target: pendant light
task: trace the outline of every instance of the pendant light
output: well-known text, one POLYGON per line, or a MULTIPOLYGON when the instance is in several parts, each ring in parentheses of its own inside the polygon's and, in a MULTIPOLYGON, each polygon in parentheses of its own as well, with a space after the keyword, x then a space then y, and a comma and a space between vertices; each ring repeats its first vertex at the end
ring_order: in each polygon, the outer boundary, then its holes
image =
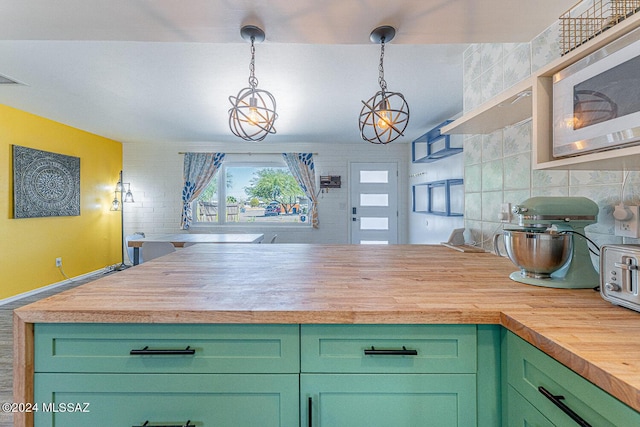
POLYGON ((251 57, 250 66, 249 87, 244 88, 234 97, 229 97, 232 107, 229 111, 229 125, 233 134, 247 141, 262 141, 267 135, 276 133, 274 123, 277 118, 276 109, 276 101, 272 94, 265 90, 257 89, 258 80, 255 76, 255 42, 262 42, 265 38, 265 32, 257 26, 249 25, 241 27, 241 37, 251 43, 251 57))
POLYGON ((381 89, 367 101, 362 101, 363 105, 359 119, 359 126, 362 138, 366 141, 376 144, 386 144, 395 140, 400 136, 404 136, 404 131, 409 121, 409 107, 402 93, 387 91, 387 86, 384 76, 384 55, 385 43, 391 41, 395 35, 395 29, 390 26, 382 26, 373 30, 369 37, 372 42, 381 44, 381 51, 379 65, 379 73, 378 82, 381 89))

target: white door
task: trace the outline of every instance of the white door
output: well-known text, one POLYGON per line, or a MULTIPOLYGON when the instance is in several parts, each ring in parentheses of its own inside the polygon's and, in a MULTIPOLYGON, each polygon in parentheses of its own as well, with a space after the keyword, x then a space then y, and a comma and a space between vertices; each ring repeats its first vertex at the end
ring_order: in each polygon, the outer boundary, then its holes
POLYGON ((397 163, 351 163, 350 167, 351 233, 351 244, 395 244, 398 240, 398 234, 397 225, 398 221, 397 200, 398 184, 397 163))

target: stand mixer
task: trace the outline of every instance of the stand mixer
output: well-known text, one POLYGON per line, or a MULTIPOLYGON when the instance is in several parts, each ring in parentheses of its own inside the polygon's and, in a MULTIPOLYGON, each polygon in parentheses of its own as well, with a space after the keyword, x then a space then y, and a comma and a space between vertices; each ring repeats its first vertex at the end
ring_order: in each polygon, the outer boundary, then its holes
POLYGON ((505 247, 510 260, 521 269, 509 275, 512 280, 532 285, 556 288, 593 288, 599 285, 599 275, 595 270, 590 258, 586 237, 582 237, 586 226, 597 222, 598 205, 585 197, 532 197, 511 209, 518 217, 519 229, 504 230, 505 247))

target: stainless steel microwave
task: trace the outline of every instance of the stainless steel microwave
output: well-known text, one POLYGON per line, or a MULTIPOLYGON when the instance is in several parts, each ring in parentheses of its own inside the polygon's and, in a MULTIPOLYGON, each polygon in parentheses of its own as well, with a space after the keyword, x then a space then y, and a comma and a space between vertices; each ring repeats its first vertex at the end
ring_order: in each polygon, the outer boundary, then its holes
POLYGON ((640 144, 640 29, 636 29, 559 72, 553 76, 553 157, 566 157, 640 144))

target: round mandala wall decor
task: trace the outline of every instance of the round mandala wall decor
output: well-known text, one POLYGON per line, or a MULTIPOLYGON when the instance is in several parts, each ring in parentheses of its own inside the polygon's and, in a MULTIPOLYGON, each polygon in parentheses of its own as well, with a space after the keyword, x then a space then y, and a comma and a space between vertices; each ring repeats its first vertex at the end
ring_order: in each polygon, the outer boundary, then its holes
POLYGON ((80 215, 80 158, 42 151, 13 145, 14 194, 14 218, 48 217, 53 216, 75 216, 80 215))

